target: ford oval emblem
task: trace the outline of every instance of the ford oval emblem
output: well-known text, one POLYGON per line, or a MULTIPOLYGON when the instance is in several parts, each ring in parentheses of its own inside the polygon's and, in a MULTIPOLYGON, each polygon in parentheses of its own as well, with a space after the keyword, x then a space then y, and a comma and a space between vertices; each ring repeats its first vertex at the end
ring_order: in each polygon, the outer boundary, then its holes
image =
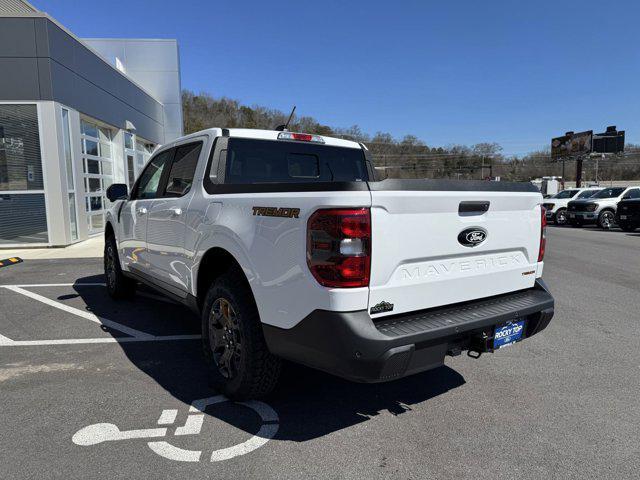
POLYGON ((487 236, 487 231, 480 227, 473 227, 463 230, 458 236, 458 240, 461 245, 468 247, 474 247, 479 245, 484 242, 487 236))

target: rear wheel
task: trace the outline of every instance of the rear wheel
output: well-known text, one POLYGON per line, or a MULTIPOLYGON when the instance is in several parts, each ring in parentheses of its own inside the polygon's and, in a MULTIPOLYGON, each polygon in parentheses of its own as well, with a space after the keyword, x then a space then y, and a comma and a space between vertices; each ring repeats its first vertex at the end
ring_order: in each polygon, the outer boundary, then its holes
POLYGON ((121 268, 117 251, 117 244, 114 236, 110 235, 105 239, 104 260, 104 267, 107 290, 110 296, 115 299, 131 298, 135 294, 136 282, 123 274, 121 268))
POLYGON ((568 220, 567 213, 566 209, 559 209, 556 213, 555 215, 554 222, 556 225, 566 225, 568 220))
POLYGON ((205 300, 202 313, 202 327, 204 356, 211 370, 214 387, 230 398, 238 400, 264 397, 270 393, 277 383, 281 368, 281 361, 270 353, 265 342, 258 312, 251 292, 241 272, 237 269, 234 269, 220 277, 211 285, 205 300))
POLYGON ((603 229, 610 229, 615 223, 615 216, 612 210, 605 210, 599 214, 598 221, 598 226, 603 229))

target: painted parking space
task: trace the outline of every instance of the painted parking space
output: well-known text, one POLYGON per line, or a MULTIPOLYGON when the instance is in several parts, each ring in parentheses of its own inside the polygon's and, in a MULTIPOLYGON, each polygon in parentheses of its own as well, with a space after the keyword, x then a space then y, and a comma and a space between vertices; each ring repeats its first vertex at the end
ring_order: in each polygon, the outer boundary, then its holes
POLYGON ((71 343, 86 343, 196 340, 200 338, 197 322, 183 307, 172 303, 151 292, 142 290, 134 301, 118 303, 110 301, 102 282, 80 282, 71 283, 6 284, 0 285, 0 296, 6 309, 11 311, 13 324, 0 331, 0 346, 31 346, 71 343), (45 324, 43 329, 51 332, 44 338, 24 338, 30 329, 43 327, 37 323, 45 324), (15 336, 6 330, 18 330, 15 336), (60 337, 61 330, 69 335, 60 337))
MULTIPOLYGON (((638 425, 640 421, 638 376, 632 375, 640 361, 633 330, 638 318, 624 313, 639 311, 637 236, 551 229, 544 277, 557 299, 556 318, 542 335, 474 361, 463 356, 449 359, 443 368, 384 384, 356 384, 306 368, 288 365, 277 391, 264 402, 277 414, 278 422, 265 422, 254 409, 226 401, 206 406, 201 422, 191 410, 194 401, 218 397, 202 360, 200 340, 46 344, 0 347, 0 451, 2 455, 2 478, 21 479, 57 477, 91 479, 207 478, 214 479, 244 478, 281 479, 318 478, 524 478, 634 478, 640 466, 638 425), (275 435, 255 450, 220 461, 211 461, 213 453, 263 440, 262 426, 277 424, 275 435), (88 427, 102 424, 109 427, 93 427, 111 440, 86 445, 73 442, 74 436, 88 427), (597 250, 605 240, 608 248, 597 250)), ((198 325, 187 320, 188 310, 141 294, 130 303, 107 301, 98 285, 78 292, 72 287, 21 287, 50 299, 155 336, 195 333, 198 325)), ((96 322, 0 287, 0 334, 14 340, 131 337, 96 322)), ((1 285, 102 283, 100 259, 64 261, 30 260, 0 271, 1 285)))

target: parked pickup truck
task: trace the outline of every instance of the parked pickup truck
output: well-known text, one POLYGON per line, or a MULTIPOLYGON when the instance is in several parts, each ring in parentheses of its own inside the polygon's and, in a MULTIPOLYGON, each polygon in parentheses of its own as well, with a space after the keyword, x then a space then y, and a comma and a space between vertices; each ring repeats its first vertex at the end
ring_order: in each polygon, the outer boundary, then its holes
POLYGON ((587 199, 570 201, 567 207, 569 224, 575 227, 580 227, 585 224, 596 224, 603 229, 609 229, 614 226, 616 219, 616 212, 618 203, 623 199, 640 193, 640 187, 609 187, 604 189, 587 199))
POLYGON ((548 222, 552 222, 557 225, 565 225, 567 222, 567 206, 570 200, 575 200, 586 199, 598 193, 601 189, 597 187, 589 187, 585 188, 577 188, 564 190, 552 196, 545 199, 542 205, 546 211, 546 217, 548 222))
POLYGON ((230 398, 256 398, 268 394, 276 383, 283 358, 360 382, 388 381, 443 365, 445 355, 459 355, 463 350, 476 357, 535 335, 547 326, 554 313, 554 301, 542 280, 546 220, 540 192, 530 183, 432 180, 378 180, 366 146, 342 139, 283 131, 236 129, 211 129, 182 137, 155 152, 128 194, 125 184, 112 185, 106 193, 113 204, 106 218, 105 270, 108 292, 113 298, 131 297, 139 281, 192 308, 201 315, 203 349, 216 387, 230 398))
POLYGON ((616 214, 616 221, 622 230, 629 232, 632 232, 640 226, 640 189, 631 189, 617 205, 616 214))

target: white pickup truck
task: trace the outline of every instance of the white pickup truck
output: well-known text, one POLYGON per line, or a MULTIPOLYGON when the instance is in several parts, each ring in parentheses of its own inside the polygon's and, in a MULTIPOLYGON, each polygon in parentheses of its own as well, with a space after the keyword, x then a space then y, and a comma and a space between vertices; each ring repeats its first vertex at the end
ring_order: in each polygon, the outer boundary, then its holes
POLYGON ((546 328, 554 313, 554 301, 541 279, 545 244, 545 219, 541 195, 531 183, 473 182, 438 180, 377 180, 366 145, 341 139, 282 131, 235 129, 211 129, 186 136, 156 150, 129 194, 124 184, 113 184, 106 193, 113 204, 106 221, 105 271, 108 291, 115 299, 132 295, 139 281, 192 308, 201 315, 204 354, 212 372, 214 384, 231 399, 254 398, 268 394, 276 383, 283 358, 357 381, 376 382, 395 379, 442 365, 446 355, 457 355, 464 351, 475 357, 528 338, 546 328))

